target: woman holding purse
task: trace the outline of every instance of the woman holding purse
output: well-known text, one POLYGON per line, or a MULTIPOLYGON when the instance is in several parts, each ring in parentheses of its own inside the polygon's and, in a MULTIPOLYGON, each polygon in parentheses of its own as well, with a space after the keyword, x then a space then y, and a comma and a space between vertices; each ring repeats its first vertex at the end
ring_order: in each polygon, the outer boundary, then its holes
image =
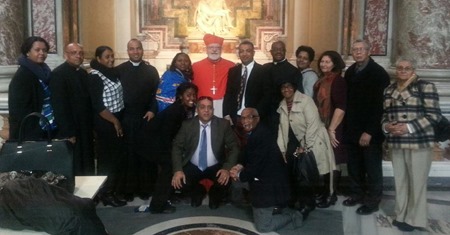
POLYGON ((290 171, 291 195, 291 208, 299 201, 299 208, 305 219, 311 211, 315 209, 315 190, 317 182, 299 181, 293 173, 293 168, 295 159, 294 152, 297 156, 301 151, 312 151, 314 154, 319 174, 323 175, 335 170, 335 165, 332 147, 326 130, 321 120, 317 109, 312 98, 298 91, 297 90, 297 81, 293 78, 285 77, 278 83, 283 97, 277 110, 280 116, 277 142, 290 171))
POLYGON ((432 159, 435 134, 433 126, 441 119, 438 93, 434 84, 429 82, 421 81, 415 73, 415 68, 413 60, 399 58, 396 64, 396 80, 384 90, 384 111, 382 121, 382 128, 387 138, 386 139, 389 150, 389 156, 392 160, 395 185, 395 211, 396 217, 392 224, 402 231, 408 232, 413 230, 427 227, 427 181, 432 159))

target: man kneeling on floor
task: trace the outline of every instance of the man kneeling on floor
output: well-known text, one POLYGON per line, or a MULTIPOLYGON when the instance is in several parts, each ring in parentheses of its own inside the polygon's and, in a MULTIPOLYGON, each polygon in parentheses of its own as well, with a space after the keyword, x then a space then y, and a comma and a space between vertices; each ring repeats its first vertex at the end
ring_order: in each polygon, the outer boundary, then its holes
POLYGON ((298 211, 287 208, 290 193, 289 188, 287 170, 281 152, 278 147, 275 137, 269 129, 261 123, 259 123, 259 116, 257 110, 253 108, 247 108, 242 111, 241 118, 242 124, 244 129, 248 134, 247 144, 244 149, 244 155, 243 164, 238 164, 230 170, 230 174, 233 180, 239 180, 243 182, 249 182, 251 203, 252 203, 254 221, 256 229, 260 232, 268 232, 275 231, 291 224, 295 228, 301 227, 303 222, 303 215, 298 211))
POLYGON ((239 151, 239 149, 236 137, 228 121, 224 119, 214 116, 214 112, 213 101, 211 97, 199 97, 197 103, 196 109, 198 116, 184 122, 174 140, 172 148, 172 155, 173 171, 172 186, 176 189, 181 189, 191 195, 191 206, 196 207, 200 206, 207 190, 199 183, 203 179, 209 179, 214 182, 209 191, 209 207, 212 209, 217 209, 226 193, 230 184, 230 178, 229 171, 232 166, 236 164, 239 151))

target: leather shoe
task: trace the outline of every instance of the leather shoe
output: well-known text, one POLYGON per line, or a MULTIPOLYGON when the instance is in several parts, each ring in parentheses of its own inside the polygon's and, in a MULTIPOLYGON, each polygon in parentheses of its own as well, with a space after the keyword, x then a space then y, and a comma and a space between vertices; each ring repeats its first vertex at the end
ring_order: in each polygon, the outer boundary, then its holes
POLYGON ((100 201, 102 202, 104 206, 106 206, 110 205, 114 207, 119 207, 124 206, 128 203, 127 202, 117 199, 113 193, 112 192, 108 192, 106 193, 99 193, 97 196, 99 200, 100 201))
POLYGON ((357 204, 361 203, 361 200, 359 199, 357 199, 350 197, 349 198, 343 201, 343 205, 346 206, 351 207, 356 205, 357 204))
POLYGON ((315 210, 315 206, 306 206, 300 210, 301 215, 302 213, 303 219, 304 220, 306 220, 308 216, 311 211, 315 210))
POLYGON ((277 215, 282 213, 283 209, 283 208, 278 207, 274 207, 272 213, 272 215, 277 215))
POLYGON ((410 232, 416 229, 419 229, 419 227, 416 227, 408 224, 404 222, 400 222, 396 220, 393 220, 392 225, 396 226, 399 230, 406 232, 410 232))
POLYGON ((167 203, 163 208, 162 210, 155 210, 151 208, 150 207, 150 212, 153 214, 171 214, 175 212, 176 211, 176 207, 173 206, 169 203, 167 203))
POLYGON ((362 215, 369 215, 373 213, 374 212, 378 211, 379 209, 378 205, 374 206, 370 206, 364 205, 360 207, 356 210, 356 212, 357 214, 362 215))

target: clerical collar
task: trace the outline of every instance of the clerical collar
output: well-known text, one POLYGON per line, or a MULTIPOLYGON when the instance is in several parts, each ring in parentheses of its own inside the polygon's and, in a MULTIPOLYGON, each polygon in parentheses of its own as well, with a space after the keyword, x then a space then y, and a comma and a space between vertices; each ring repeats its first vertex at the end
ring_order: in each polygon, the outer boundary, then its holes
POLYGON ((132 64, 132 65, 136 67, 139 66, 142 61, 138 62, 134 62, 130 60, 130 61, 132 64))
POLYGON ((277 64, 285 62, 287 59, 288 58, 284 58, 283 60, 275 62, 274 60, 273 64, 276 65, 277 65, 277 64))

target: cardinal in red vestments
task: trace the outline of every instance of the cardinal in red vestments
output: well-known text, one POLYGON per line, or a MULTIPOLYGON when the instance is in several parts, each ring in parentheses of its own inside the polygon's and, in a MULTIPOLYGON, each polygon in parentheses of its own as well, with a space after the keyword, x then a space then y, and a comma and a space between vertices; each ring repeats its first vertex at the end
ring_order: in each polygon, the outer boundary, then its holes
POLYGON ((204 59, 197 62, 192 65, 193 73, 193 83, 199 87, 198 95, 199 97, 204 96, 212 97, 214 101, 215 112, 214 114, 219 117, 222 117, 222 104, 226 89, 228 70, 236 64, 221 57, 223 43, 224 39, 220 37, 210 34, 205 34, 203 39, 207 49, 207 58, 204 59))

